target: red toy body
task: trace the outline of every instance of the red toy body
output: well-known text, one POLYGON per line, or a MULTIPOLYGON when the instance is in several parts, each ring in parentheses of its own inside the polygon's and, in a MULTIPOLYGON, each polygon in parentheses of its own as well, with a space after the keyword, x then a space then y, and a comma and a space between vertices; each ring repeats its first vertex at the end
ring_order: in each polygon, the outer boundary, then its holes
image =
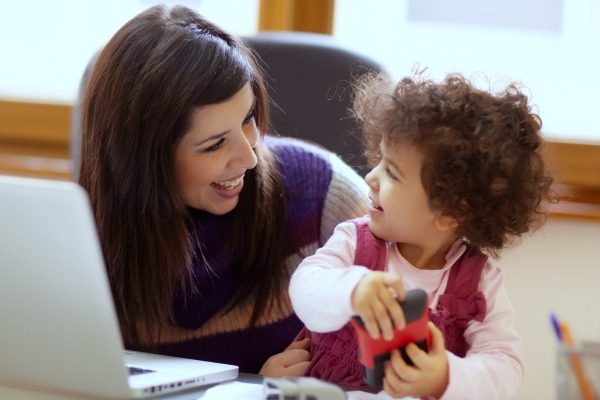
POLYGON ((383 371, 383 363, 390 358, 390 351, 394 349, 400 349, 402 356, 407 363, 412 366, 412 362, 403 349, 409 344, 414 343, 426 352, 430 347, 430 338, 428 326, 429 317, 427 293, 421 289, 414 289, 407 292, 405 299, 399 302, 403 310, 407 326, 403 329, 396 330, 393 338, 390 342, 382 338, 378 339, 371 338, 362 321, 359 317, 354 317, 351 322, 355 329, 359 348, 359 361, 364 367, 364 380, 370 387, 382 387, 383 371))

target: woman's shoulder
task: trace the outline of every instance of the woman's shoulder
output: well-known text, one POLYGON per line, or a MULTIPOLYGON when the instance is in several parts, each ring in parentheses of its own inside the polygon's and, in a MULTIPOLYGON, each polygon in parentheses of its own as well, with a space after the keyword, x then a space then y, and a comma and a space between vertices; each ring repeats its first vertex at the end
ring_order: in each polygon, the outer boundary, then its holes
POLYGON ((300 139, 289 137, 265 135, 264 140, 265 145, 275 154, 280 158, 285 160, 289 157, 293 157, 302 159, 309 158, 316 158, 328 162, 332 154, 331 152, 320 146, 300 139))
POLYGON ((333 183, 336 182, 342 186, 351 186, 353 190, 366 193, 366 185, 362 177, 351 168, 334 153, 318 145, 307 142, 296 138, 284 137, 265 136, 264 143, 276 156, 279 161, 284 175, 289 172, 314 175, 316 172, 321 178, 333 183))
POLYGON ((333 172, 328 152, 315 146, 297 139, 282 137, 265 136, 264 141, 264 146, 274 155, 275 163, 284 180, 287 191, 295 192, 311 187, 311 192, 324 193, 331 183, 333 172))

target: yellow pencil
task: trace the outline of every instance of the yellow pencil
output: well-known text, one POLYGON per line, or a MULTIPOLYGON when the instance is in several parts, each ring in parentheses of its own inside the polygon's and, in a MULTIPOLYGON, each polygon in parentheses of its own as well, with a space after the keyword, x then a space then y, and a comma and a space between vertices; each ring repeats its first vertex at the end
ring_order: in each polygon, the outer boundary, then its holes
MULTIPOLYGON (((595 398, 594 391, 585 374, 582 361, 579 355, 575 353, 571 353, 569 356, 569 360, 574 374, 581 392, 582 400, 594 400, 595 398)), ((566 323, 560 321, 559 325, 563 342, 569 349, 575 350, 575 343, 569 327, 566 323)))

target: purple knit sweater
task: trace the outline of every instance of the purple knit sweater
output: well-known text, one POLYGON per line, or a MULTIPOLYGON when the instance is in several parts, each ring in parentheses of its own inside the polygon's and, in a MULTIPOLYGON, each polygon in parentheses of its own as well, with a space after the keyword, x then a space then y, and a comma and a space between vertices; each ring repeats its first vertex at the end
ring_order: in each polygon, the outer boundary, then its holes
MULTIPOLYGON (((224 242, 229 215, 217 216, 202 212, 195 212, 193 217, 203 243, 202 251, 206 259, 197 259, 193 267, 200 294, 189 297, 185 304, 175 299, 174 314, 178 327, 161 328, 160 346, 151 350, 164 354, 221 362, 238 365, 241 372, 257 373, 269 356, 280 352, 288 346, 301 328, 302 324, 293 312, 286 290, 282 293, 284 308, 273 307, 267 315, 260 318, 254 328, 248 328, 247 322, 252 306, 240 306, 225 314, 220 312, 232 297, 239 286, 239 277, 233 262, 234 256, 224 242)), ((283 176, 286 205, 286 227, 296 247, 286 260, 287 266, 292 272, 304 256, 310 255, 328 239, 337 223, 365 214, 366 210, 366 186, 360 177, 330 153, 295 140, 265 137, 265 143, 278 157, 278 164, 283 176)))

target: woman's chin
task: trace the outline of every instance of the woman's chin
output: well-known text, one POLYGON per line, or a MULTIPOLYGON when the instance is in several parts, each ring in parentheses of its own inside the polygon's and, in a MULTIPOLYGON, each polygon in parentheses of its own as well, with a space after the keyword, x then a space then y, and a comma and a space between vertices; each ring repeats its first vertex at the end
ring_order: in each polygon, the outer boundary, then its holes
POLYGON ((220 204, 216 204, 211 207, 207 211, 215 215, 224 215, 234 210, 237 205, 239 201, 239 195, 238 197, 232 198, 228 200, 225 202, 221 202, 220 204))
POLYGON ((211 201, 206 201, 196 202, 196 204, 187 204, 191 207, 215 215, 224 215, 229 213, 234 210, 239 202, 239 196, 224 199, 222 197, 211 199, 211 201))

